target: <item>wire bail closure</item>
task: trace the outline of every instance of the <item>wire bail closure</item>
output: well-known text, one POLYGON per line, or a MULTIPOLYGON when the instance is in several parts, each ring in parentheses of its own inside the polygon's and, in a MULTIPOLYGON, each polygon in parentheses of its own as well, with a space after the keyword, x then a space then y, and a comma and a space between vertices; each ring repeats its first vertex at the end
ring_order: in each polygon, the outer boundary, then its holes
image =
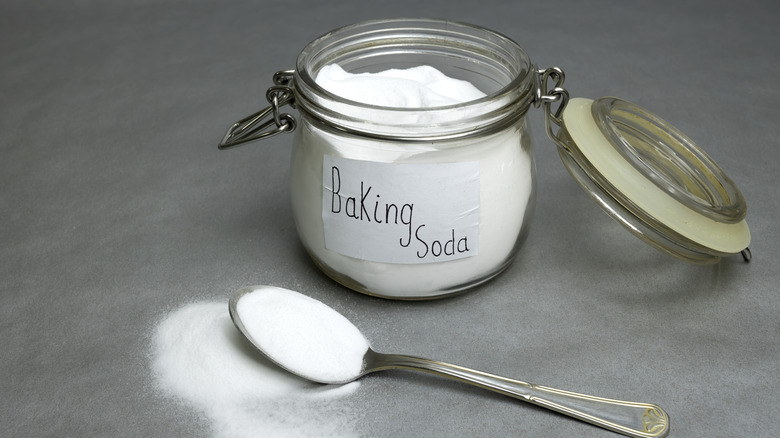
MULTIPOLYGON (((560 156, 569 171, 586 191, 590 193, 610 215, 646 242, 672 255, 685 260, 699 262, 710 260, 721 255, 707 246, 702 250, 683 245, 675 240, 671 241, 678 246, 668 246, 659 242, 669 240, 669 236, 664 232, 666 225, 662 223, 657 230, 645 222, 647 212, 636 212, 632 199, 622 200, 623 193, 618 190, 617 194, 606 186, 601 186, 602 176, 598 172, 594 174, 582 167, 580 148, 572 138, 564 122, 564 113, 570 101, 569 92, 563 87, 565 76, 563 70, 557 67, 538 69, 534 66, 530 73, 533 83, 530 98, 536 108, 543 108, 547 135, 558 146, 560 156)), ((267 90, 266 96, 269 106, 233 124, 227 131, 218 146, 219 150, 230 148, 266 138, 285 132, 291 132, 296 129, 297 121, 291 114, 281 112, 281 108, 285 105, 296 107, 293 81, 295 70, 283 70, 274 74, 273 79, 274 85, 267 90)), ((746 247, 739 252, 748 263, 753 258, 750 249, 746 247)))
MULTIPOLYGON (((274 85, 267 90, 266 95, 269 106, 236 122, 229 128, 217 148, 221 150, 227 149, 273 136, 283 132, 293 132, 298 122, 291 114, 281 113, 280 108, 288 104, 295 109, 294 93, 290 84, 294 75, 294 70, 283 70, 275 73, 273 77, 274 85)), ((556 144, 566 149, 565 144, 557 138, 557 134, 553 132, 553 124, 561 126, 561 115, 569 99, 569 93, 563 86, 565 75, 559 67, 551 67, 546 69, 538 69, 534 77, 535 91, 533 98, 534 107, 544 107, 547 134, 556 144), (554 102, 559 102, 557 109, 553 112, 552 106, 554 102), (554 87, 547 86, 550 80, 554 80, 554 87)))
POLYGON ((263 109, 234 123, 228 130, 218 146, 220 150, 226 149, 273 136, 283 132, 292 132, 296 127, 297 123, 295 118, 290 113, 281 113, 280 108, 285 105, 295 108, 293 88, 289 85, 293 79, 294 70, 286 70, 274 73, 273 80, 275 85, 269 88, 266 93, 266 99, 270 105, 263 109))

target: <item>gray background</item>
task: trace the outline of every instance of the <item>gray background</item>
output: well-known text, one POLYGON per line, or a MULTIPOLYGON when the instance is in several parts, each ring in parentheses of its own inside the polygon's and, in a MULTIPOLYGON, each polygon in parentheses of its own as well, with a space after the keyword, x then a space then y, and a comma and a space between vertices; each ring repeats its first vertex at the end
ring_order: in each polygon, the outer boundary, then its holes
MULTIPOLYGON (((776 2, 534 1, 232 1, 5 1, 0 7, 0 436, 210 436, 209 420, 155 391, 149 369, 150 333, 168 311, 197 300, 226 300, 233 291, 248 284, 270 284, 296 289, 338 308, 364 328, 378 349, 417 354, 561 388, 610 397, 659 403, 671 414, 673 437, 776 436, 780 415, 778 261, 778 136, 780 12, 776 2), (748 202, 754 260, 748 264, 735 256, 713 266, 693 266, 665 256, 631 236, 590 201, 567 174, 545 134, 540 110, 529 115, 535 137, 539 186, 537 209, 531 233, 516 262, 500 277, 464 295, 440 301, 411 303, 377 299, 348 291, 318 273, 299 244, 288 203, 290 136, 231 151, 218 151, 215 146, 229 124, 259 108, 274 71, 293 67, 300 48, 323 32, 359 20, 400 16, 444 18, 470 22, 502 32, 520 43, 540 67, 560 66, 567 72, 567 87, 574 96, 616 95, 643 105, 675 124, 704 147, 740 186, 748 202)), ((518 402, 427 375, 395 371, 366 378, 360 390, 366 406, 361 431, 367 436, 550 436, 607 437, 616 435, 518 402)))

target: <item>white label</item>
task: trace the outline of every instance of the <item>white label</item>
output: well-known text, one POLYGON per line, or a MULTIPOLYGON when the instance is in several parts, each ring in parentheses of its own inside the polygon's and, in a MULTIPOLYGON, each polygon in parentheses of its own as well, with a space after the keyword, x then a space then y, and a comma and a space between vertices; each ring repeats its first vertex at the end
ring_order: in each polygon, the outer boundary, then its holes
POLYGON ((326 248, 344 255, 368 261, 407 264, 441 262, 477 255, 479 240, 479 162, 469 162, 434 164, 392 164, 348 159, 325 155, 323 163, 323 181, 322 212, 326 248))

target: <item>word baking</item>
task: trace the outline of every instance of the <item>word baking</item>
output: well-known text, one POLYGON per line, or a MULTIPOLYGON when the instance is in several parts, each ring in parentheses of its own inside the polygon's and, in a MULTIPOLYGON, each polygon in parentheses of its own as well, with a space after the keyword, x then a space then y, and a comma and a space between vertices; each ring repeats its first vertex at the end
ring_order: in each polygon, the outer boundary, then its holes
MULTIPOLYGON (((390 203, 385 203, 384 208, 384 221, 379 213, 380 209, 380 200, 381 195, 377 194, 373 207, 373 220, 378 224, 399 224, 403 225, 407 231, 406 240, 406 244, 403 237, 399 239, 399 244, 403 247, 407 247, 411 244, 413 213, 414 204, 406 203, 399 208, 398 204, 390 203)), ((346 216, 357 220, 371 222, 371 216, 366 206, 366 199, 371 191, 373 186, 369 186, 366 190, 364 181, 360 181, 360 199, 358 204, 357 197, 346 197, 343 210, 346 216)), ((337 214, 342 211, 341 180, 341 170, 337 167, 332 165, 331 172, 332 189, 331 202, 331 213, 337 214)))

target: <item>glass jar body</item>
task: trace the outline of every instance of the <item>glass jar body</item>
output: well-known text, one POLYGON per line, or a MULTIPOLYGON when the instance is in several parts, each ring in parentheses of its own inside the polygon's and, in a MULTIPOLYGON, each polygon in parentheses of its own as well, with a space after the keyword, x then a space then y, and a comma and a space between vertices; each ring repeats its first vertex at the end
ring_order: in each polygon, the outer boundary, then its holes
MULTIPOLYGON (((382 142, 379 148, 376 140, 365 139, 336 132, 304 116, 296 131, 291 162, 291 195, 294 218, 301 241, 315 262, 327 275, 351 289, 377 296, 406 299, 432 298, 460 292, 488 280, 501 272, 510 264, 527 234, 533 211, 536 189, 535 169, 530 135, 524 118, 508 129, 486 137, 463 139, 449 142, 412 145, 382 142), (323 219, 323 203, 327 215, 330 202, 328 191, 323 192, 323 172, 328 179, 323 159, 327 156, 382 163, 406 164, 479 163, 479 246, 476 255, 453 260, 424 263, 390 263, 367 260, 338 253, 326 247, 326 225, 323 219)), ((415 223, 415 232, 409 244, 413 257, 426 253, 447 251, 448 234, 438 240, 443 247, 436 249, 434 241, 421 235, 415 223)), ((365 210, 370 215, 376 213, 376 203, 371 199, 365 210)), ((419 187, 432 192, 429 196, 450 196, 435 193, 436 187, 419 187)), ((386 211, 383 203, 378 211, 386 211)))
POLYGON ((292 86, 300 113, 292 151, 291 190, 293 213, 301 241, 317 265, 330 277, 350 288, 371 295, 402 299, 427 299, 461 292, 494 277, 510 264, 527 234, 535 199, 535 169, 526 114, 533 98, 535 72, 526 53, 510 39, 478 27, 434 20, 393 20, 363 23, 336 30, 309 44, 298 58, 292 86), (454 78, 469 81, 487 95, 482 99, 445 107, 401 109, 368 105, 343 99, 319 87, 314 78, 322 67, 336 63, 352 74, 429 65, 454 78), (360 177, 348 184, 341 164, 360 170, 360 177), (444 216, 444 220, 430 219, 428 214, 444 216), (465 222, 469 231, 460 230, 465 222))

